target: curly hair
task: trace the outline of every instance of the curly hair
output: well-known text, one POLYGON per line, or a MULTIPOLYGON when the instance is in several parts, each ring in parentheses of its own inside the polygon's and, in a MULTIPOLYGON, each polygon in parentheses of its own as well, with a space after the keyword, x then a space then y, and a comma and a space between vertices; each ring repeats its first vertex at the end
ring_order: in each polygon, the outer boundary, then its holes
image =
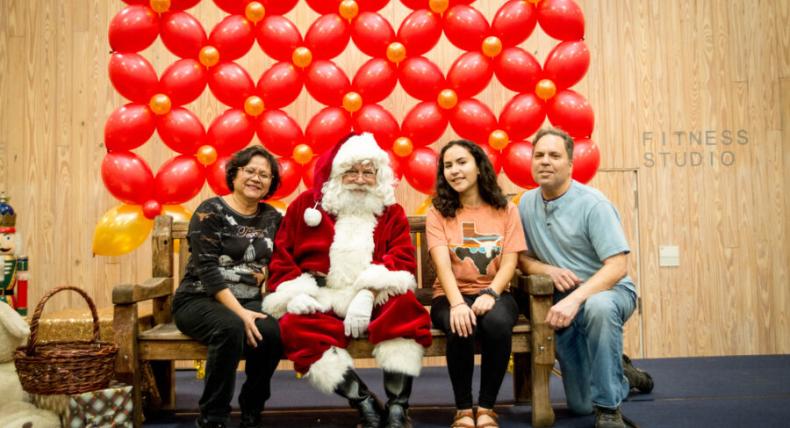
POLYGON ((486 153, 476 144, 467 140, 453 140, 443 147, 440 152, 437 171, 436 192, 433 198, 433 206, 446 218, 453 218, 461 207, 460 195, 450 185, 444 175, 444 156, 447 150, 454 146, 460 146, 467 150, 473 157, 479 172, 477 183, 480 196, 484 202, 498 209, 504 209, 508 202, 497 182, 497 178, 492 165, 486 153))
POLYGON ((278 163, 274 156, 260 145, 253 145, 235 153, 228 162, 226 168, 226 183, 231 192, 234 191, 234 187, 233 182, 237 176, 239 169, 243 168, 248 165, 252 158, 256 156, 261 156, 265 158, 269 164, 272 176, 269 189, 262 199, 267 199, 276 192, 280 184, 280 179, 278 163))

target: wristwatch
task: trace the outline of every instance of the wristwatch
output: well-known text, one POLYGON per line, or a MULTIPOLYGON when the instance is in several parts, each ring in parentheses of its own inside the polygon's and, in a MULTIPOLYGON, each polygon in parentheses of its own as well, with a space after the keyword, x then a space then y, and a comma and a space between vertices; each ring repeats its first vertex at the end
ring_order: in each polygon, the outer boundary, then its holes
POLYGON ((495 301, 498 301, 500 297, 500 294, 496 292, 496 291, 489 287, 480 291, 479 295, 483 295, 486 294, 491 296, 494 297, 495 301))

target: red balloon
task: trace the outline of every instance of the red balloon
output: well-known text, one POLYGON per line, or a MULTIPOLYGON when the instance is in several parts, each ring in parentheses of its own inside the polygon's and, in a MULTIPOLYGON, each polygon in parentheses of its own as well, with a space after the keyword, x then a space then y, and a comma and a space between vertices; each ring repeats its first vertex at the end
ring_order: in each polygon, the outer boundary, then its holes
POLYGON ((492 23, 492 34, 500 39, 504 47, 510 47, 518 45, 528 38, 534 29, 537 23, 537 16, 534 6, 522 0, 510 0, 497 11, 492 23))
POLYGON ((272 15, 281 15, 285 14, 293 9, 298 2, 298 0, 263 0, 262 3, 264 6, 267 16, 272 15))
POLYGON ((390 167, 392 168, 394 176, 398 181, 403 177, 404 173, 404 161, 400 161, 402 160, 392 152, 388 151, 387 153, 389 157, 390 161, 390 167))
POLYGON ((440 15, 433 13, 426 9, 422 9, 413 11, 402 23, 397 34, 397 39, 405 46, 407 54, 411 57, 421 56, 431 50, 438 42, 442 33, 442 24, 440 15))
POLYGON ((421 102, 409 111, 403 121, 402 126, 402 135, 410 138, 415 147, 421 147, 432 143, 439 139, 443 134, 448 124, 448 119, 443 110, 434 102, 421 102))
POLYGON ((279 61, 290 62, 294 49, 302 45, 302 37, 296 26, 289 20, 282 16, 274 15, 276 16, 267 15, 258 25, 256 35, 258 43, 266 54, 279 61))
POLYGON ((568 41, 579 40, 584 37, 585 23, 583 13, 578 4, 572 0, 542 0, 538 5, 537 12, 539 24, 546 34, 556 39, 568 41))
POLYGON ((250 96, 255 94, 255 85, 252 79, 244 68, 233 62, 223 62, 210 69, 208 82, 210 90, 219 101, 231 107, 242 108, 246 99, 250 96))
POLYGON ((255 133, 255 127, 254 118, 247 115, 241 109, 229 109, 215 119, 210 125, 207 134, 207 144, 213 145, 220 154, 232 154, 248 145, 255 133))
POLYGON ((533 150, 532 145, 528 141, 510 143, 504 150, 502 164, 504 170, 507 176, 512 182, 520 187, 530 189, 537 187, 537 184, 532 177, 531 169, 532 155, 533 150))
POLYGON ((502 156, 501 152, 494 149, 488 144, 481 144, 480 147, 486 154, 488 158, 492 165, 495 174, 497 174, 501 171, 502 167, 502 156))
POLYGON ((595 175, 600 164, 600 154, 598 146, 592 141, 586 138, 578 139, 574 142, 573 157, 573 165, 572 178, 582 183, 588 183, 595 175))
POLYGON ((353 79, 352 85, 352 89, 360 95, 366 104, 377 103, 388 97, 394 89, 398 81, 398 73, 397 66, 382 58, 372 58, 364 64, 359 69, 353 79))
POLYGON ((400 66, 399 77, 402 88, 413 97, 423 101, 435 101, 438 95, 446 86, 446 82, 442 72, 436 64, 423 57, 407 58, 400 66))
POLYGON ((544 77, 553 81, 558 89, 564 89, 572 86, 581 80, 589 68, 590 62, 590 53, 584 41, 568 41, 560 43, 549 53, 544 64, 544 77))
POLYGON ((227 164, 230 158, 230 154, 217 159, 217 161, 206 167, 206 180, 214 193, 219 196, 226 195, 230 193, 226 180, 226 170, 227 164))
POLYGON ((452 65, 447 76, 447 81, 450 87, 455 90, 459 98, 466 98, 474 96, 486 88, 492 77, 494 69, 492 60, 480 52, 467 52, 459 57, 452 65))
POLYGON ((429 5, 428 0, 400 0, 402 4, 403 4, 409 8, 414 10, 421 9, 428 9, 429 5))
POLYGON ((162 41, 169 51, 182 58, 197 58, 202 47, 206 45, 208 39, 205 31, 200 22, 194 17, 186 12, 172 12, 162 15, 160 29, 162 41))
POLYGON ((138 54, 134 53, 112 53, 109 64, 109 76, 112 83, 116 90, 124 97, 132 101, 143 104, 148 104, 151 97, 156 93, 157 89, 158 81, 156 73, 153 67, 145 58, 138 54))
POLYGON ((280 180, 280 184, 277 191, 269 198, 275 200, 286 197, 295 191, 299 184, 302 174, 301 167, 293 159, 285 157, 277 158, 280 180))
POLYGON ((544 122, 546 115, 546 110, 545 103, 541 100, 533 93, 518 94, 506 104, 501 113, 499 122, 501 127, 508 135, 512 142, 525 139, 537 131, 544 122))
POLYGON ((408 183, 416 190, 425 194, 433 194, 435 185, 437 166, 437 154, 431 149, 427 147, 421 147, 415 149, 406 162, 406 168, 405 176, 408 183))
POLYGON ((384 108, 376 104, 369 104, 362 107, 354 116, 353 128, 357 132, 369 132, 373 134, 379 146, 385 150, 390 150, 395 139, 400 136, 400 128, 394 117, 384 108))
POLYGON ((312 53, 314 59, 330 59, 335 57, 344 51, 350 39, 350 31, 348 22, 341 17, 336 13, 331 13, 322 16, 315 20, 309 28, 305 37, 305 45, 312 53))
POLYGON ((459 101, 456 107, 449 112, 449 116, 450 124, 459 136, 485 146, 488 142, 489 134, 497 128, 497 121, 495 116, 488 106, 475 99, 464 99, 459 101))
POLYGON ((352 21, 351 30, 351 36, 355 44, 363 53, 376 58, 385 58, 388 45, 395 41, 395 32, 389 22, 377 13, 371 12, 362 12, 352 21))
POLYGON ((339 0, 306 0, 307 4, 316 12, 321 15, 328 14, 338 11, 339 0))
POLYGON ((302 166, 302 180, 305 185, 307 189, 311 189, 313 187, 314 179, 314 173, 315 165, 319 157, 314 157, 310 162, 302 166))
POLYGON ((213 29, 209 37, 209 44, 218 50, 222 61, 232 61, 245 55, 250 49, 255 41, 254 27, 252 23, 246 19, 243 15, 231 15, 226 17, 218 24, 213 29))
POLYGON ((594 127, 594 114, 592 108, 587 100, 583 96, 572 90, 566 89, 556 94, 547 104, 547 112, 550 122, 555 126, 564 130, 573 137, 588 137, 592 134, 594 127))
POLYGON ((275 109, 287 106, 293 102, 299 95, 302 90, 303 83, 301 74, 291 62, 280 62, 275 64, 262 75, 257 85, 257 92, 262 95, 264 106, 268 109, 275 109))
POLYGON ((194 156, 188 155, 180 155, 166 161, 160 168, 154 179, 154 190, 155 198, 161 205, 171 205, 180 204, 188 201, 199 193, 205 180, 205 173, 204 169, 198 162, 194 156))
POLYGON ((350 91, 351 86, 348 78, 343 71, 332 62, 327 60, 319 60, 313 62, 308 68, 305 77, 305 86, 310 95, 318 101, 324 104, 332 106, 338 106, 342 104, 343 96, 350 91))
POLYGON ((142 209, 143 213, 146 218, 151 220, 160 214, 162 209, 162 205, 158 201, 151 199, 142 204, 142 209))
POLYGON ((214 3, 221 9, 229 14, 236 15, 244 15, 246 5, 249 3, 249 0, 214 0, 214 3))
POLYGON ((191 155, 195 154, 198 148, 206 142, 206 132, 200 120, 190 111, 182 107, 172 108, 170 112, 157 118, 157 129, 161 139, 167 146, 178 153, 191 155))
POLYGON ((202 0, 171 0, 171 4, 170 9, 173 10, 182 10, 190 8, 194 6, 202 0))
POLYGON ((102 162, 101 171, 102 179, 109 192, 117 199, 128 204, 141 204, 151 198, 154 178, 152 171, 145 161, 132 152, 124 151, 106 153, 102 162))
POLYGON ((508 89, 521 93, 534 92, 536 84, 541 78, 541 67, 539 63, 532 54, 519 47, 511 47, 503 50, 501 54, 494 58, 494 70, 498 80, 508 89))
POLYGON ((151 8, 140 5, 132 5, 124 8, 114 16, 109 26, 109 42, 113 51, 124 52, 137 52, 146 48, 152 44, 159 34, 159 17, 151 8))
POLYGON ((390 0, 357 0, 357 2, 361 11, 377 11, 381 9, 388 4, 390 0))
POLYGON ((130 150, 135 148, 145 143, 152 135, 156 127, 155 116, 146 105, 129 103, 115 110, 106 121, 104 131, 104 140, 107 151, 130 150))
POLYGON ((258 117, 256 124, 256 133, 263 146, 276 155, 281 156, 291 156, 294 147, 304 141, 304 136, 302 131, 297 122, 286 113, 280 110, 267 110, 258 117))
POLYGON ((445 34, 451 43, 461 49, 468 51, 480 51, 483 41, 490 33, 490 28, 488 23, 484 16, 480 12, 473 8, 465 5, 458 5, 452 7, 445 12, 443 16, 443 26, 445 34))
POLYGON ((305 138, 306 142, 313 150, 314 154, 320 154, 332 147, 351 132, 352 124, 349 113, 338 107, 326 107, 310 119, 305 131, 305 138))
POLYGON ((181 59, 169 66, 162 75, 160 82, 160 91, 168 95, 173 106, 187 104, 197 99, 204 90, 208 79, 208 71, 196 59, 181 59))

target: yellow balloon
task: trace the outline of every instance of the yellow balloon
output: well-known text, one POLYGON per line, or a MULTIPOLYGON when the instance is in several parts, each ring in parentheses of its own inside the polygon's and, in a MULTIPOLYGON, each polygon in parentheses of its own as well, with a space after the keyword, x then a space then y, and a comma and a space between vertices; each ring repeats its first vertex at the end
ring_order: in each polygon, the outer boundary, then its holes
POLYGON ((420 205, 417 209, 416 208, 415 214, 420 215, 425 215, 430 207, 432 206, 432 199, 431 197, 427 197, 420 205))
POLYGON ((397 64, 404 60, 406 56, 406 51, 405 47, 402 43, 398 42, 391 42, 386 51, 386 55, 389 61, 393 63, 397 64))
POLYGON ((168 215, 172 217, 174 222, 183 223, 188 223, 192 217, 192 213, 181 205, 164 205, 162 209, 162 215, 168 215))
POLYGON ((129 253, 146 241, 153 227, 153 221, 145 218, 141 206, 121 204, 107 211, 101 218, 95 228, 92 247, 94 255, 109 256, 119 256, 129 253))
POLYGON ((525 193, 524 191, 518 193, 512 198, 512 202, 517 206, 519 205, 521 199, 525 193))
POLYGON ((265 202, 274 208, 279 212, 284 215, 287 209, 287 204, 284 202, 280 200, 266 200, 265 202))

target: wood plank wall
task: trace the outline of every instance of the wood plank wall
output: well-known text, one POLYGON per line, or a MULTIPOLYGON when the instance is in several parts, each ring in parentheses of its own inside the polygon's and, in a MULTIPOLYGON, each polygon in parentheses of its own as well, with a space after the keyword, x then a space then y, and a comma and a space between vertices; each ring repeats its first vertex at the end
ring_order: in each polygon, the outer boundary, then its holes
MULTIPOLYGON (((641 326, 629 327, 628 349, 644 357, 790 353, 790 247, 789 238, 790 184, 790 17, 790 0, 762 1, 735 0, 661 1, 582 0, 593 65, 576 90, 588 97, 597 115, 593 139, 600 144, 603 170, 594 181, 626 214, 643 303, 641 326), (660 267, 658 252, 661 245, 679 246, 680 267, 660 267), (636 200, 627 174, 622 171, 636 171, 636 200)), ((122 101, 111 87, 107 76, 109 20, 125 5, 119 0, 0 0, 0 189, 7 190, 18 213, 17 229, 30 260, 33 304, 52 285, 68 283, 85 287, 101 307, 109 304, 112 284, 142 280, 151 269, 148 245, 125 257, 91 257, 91 236, 98 218, 117 203, 104 188, 98 171, 105 152, 102 142, 104 120, 122 101)), ((137 151, 155 170, 173 154, 156 137, 137 151)), ((207 92, 190 107, 207 124, 223 109, 207 92)), ((555 43, 538 29, 525 45, 541 62, 555 43)), ((480 98, 498 113, 512 94, 494 83, 480 98)), ((209 30, 222 16, 212 2, 205 0, 192 11, 209 30)), ((302 124, 320 107, 304 94, 288 111, 302 124)), ((173 59, 159 41, 144 53, 160 74, 173 59)), ((256 49, 241 61, 255 79, 272 63, 256 49)), ((446 70, 459 51, 444 41, 428 55, 446 70)), ((383 104, 401 118, 413 101, 399 89, 383 104)), ((412 213, 426 198, 402 184, 397 196, 412 213)), ((346 70, 355 70, 366 58, 352 47, 337 62, 346 70)), ((316 15, 302 5, 288 16, 304 31, 316 15)), ((397 25, 409 12, 395 0, 381 12, 397 25)), ((51 311, 81 305, 77 296, 59 296, 51 302, 51 311)), ((490 20, 501 1, 479 0, 475 4, 490 20)), ((188 207, 211 194, 208 186, 188 207)), ((518 190, 503 177, 502 183, 511 193, 518 190)), ((454 136, 449 130, 441 141, 454 136)))

